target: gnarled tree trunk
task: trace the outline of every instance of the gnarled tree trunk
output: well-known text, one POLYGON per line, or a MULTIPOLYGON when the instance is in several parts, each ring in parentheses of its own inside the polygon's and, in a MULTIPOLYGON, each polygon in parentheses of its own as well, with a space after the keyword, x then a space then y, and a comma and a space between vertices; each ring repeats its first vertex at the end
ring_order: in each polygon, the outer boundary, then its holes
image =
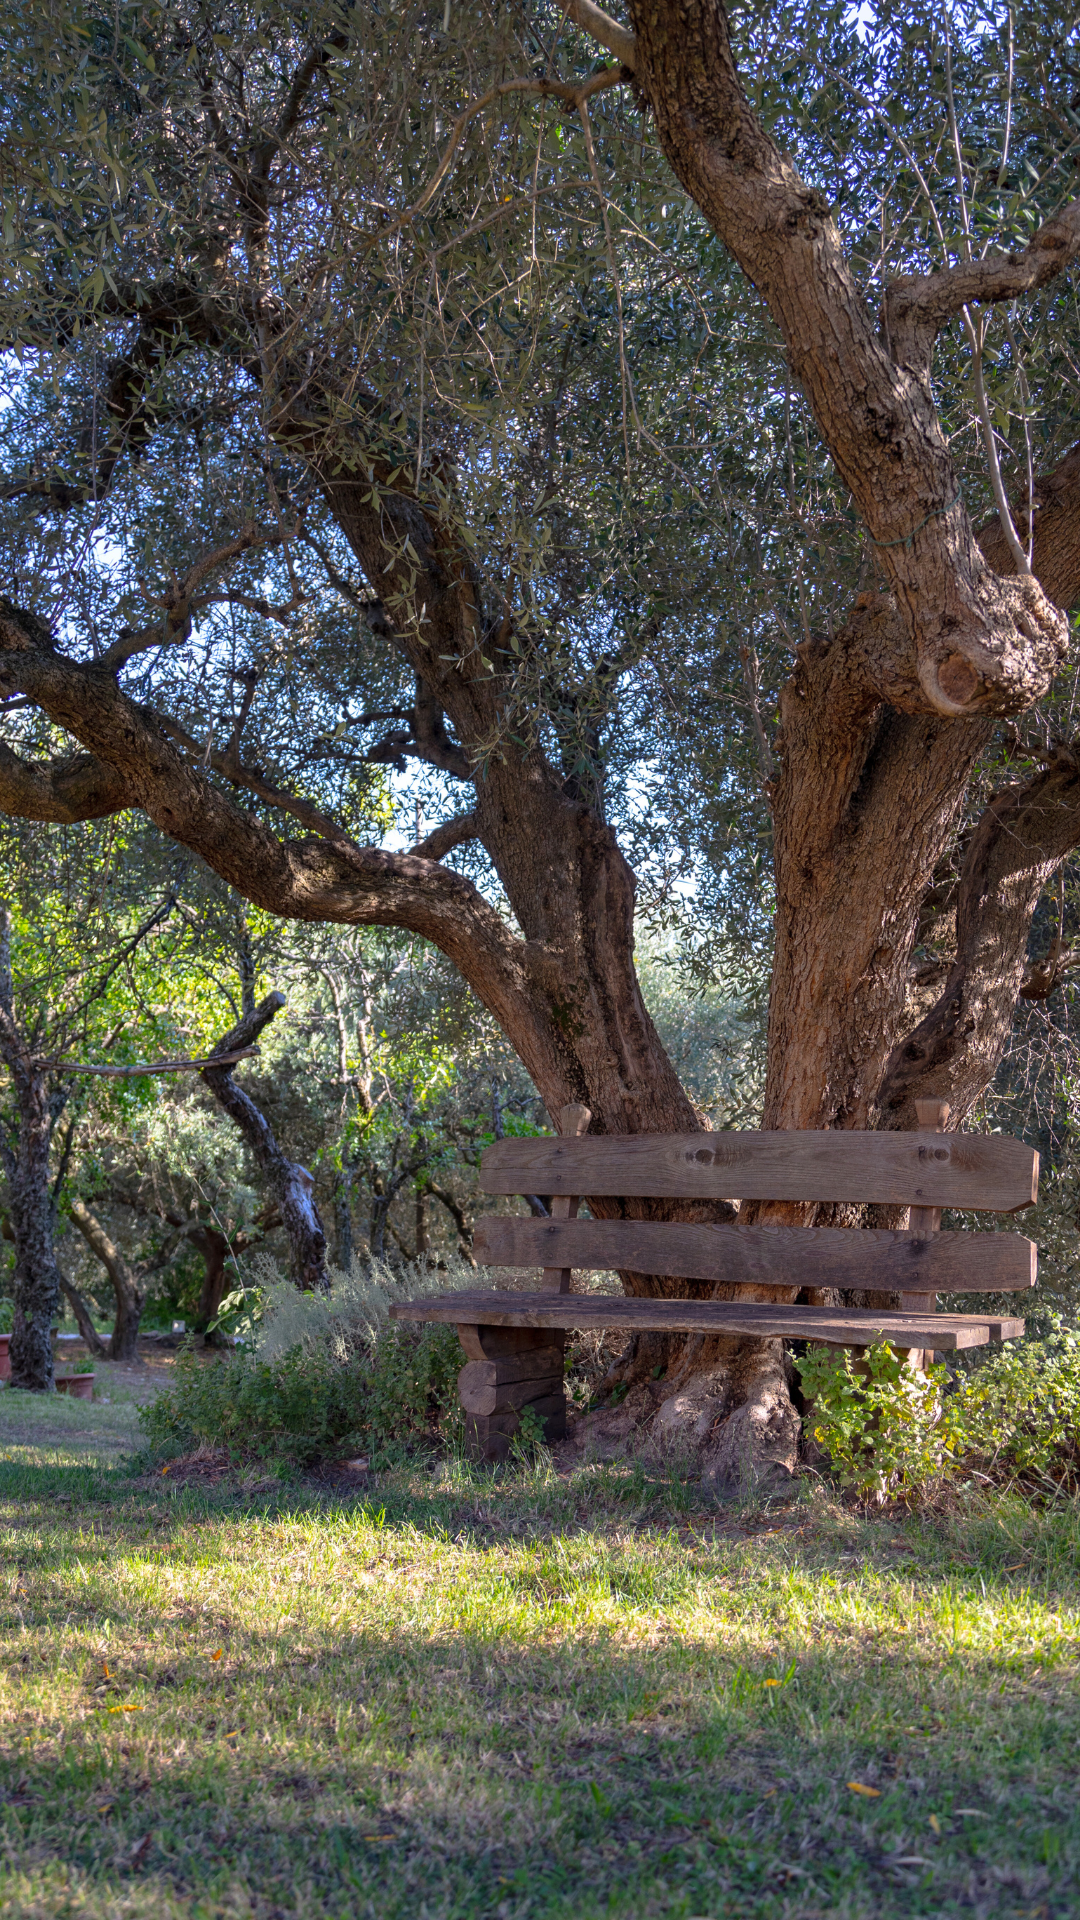
MULTIPOLYGON (((289 1242, 291 1279, 303 1291, 329 1291, 325 1234, 314 1198, 313 1179, 307 1169, 289 1160, 280 1149, 268 1122, 247 1093, 235 1085, 230 1066, 203 1068, 201 1076, 224 1111, 239 1126, 278 1209, 289 1242)), ((250 1011, 218 1042, 212 1053, 226 1054, 251 1044, 286 1003, 284 995, 274 992, 250 1011)))

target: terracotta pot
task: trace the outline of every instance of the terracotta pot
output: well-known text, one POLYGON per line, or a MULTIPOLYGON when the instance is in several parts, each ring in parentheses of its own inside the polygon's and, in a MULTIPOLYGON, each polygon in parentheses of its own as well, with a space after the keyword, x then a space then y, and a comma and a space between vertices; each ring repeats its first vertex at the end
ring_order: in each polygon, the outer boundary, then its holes
POLYGON ((91 1400, 93 1395, 94 1373, 82 1373, 78 1374, 58 1374, 54 1377, 57 1391, 79 1399, 91 1400))
POLYGON ((0 1338, 0 1380, 9 1380, 11 1376, 10 1343, 11 1337, 10 1333, 1 1333, 0 1338))

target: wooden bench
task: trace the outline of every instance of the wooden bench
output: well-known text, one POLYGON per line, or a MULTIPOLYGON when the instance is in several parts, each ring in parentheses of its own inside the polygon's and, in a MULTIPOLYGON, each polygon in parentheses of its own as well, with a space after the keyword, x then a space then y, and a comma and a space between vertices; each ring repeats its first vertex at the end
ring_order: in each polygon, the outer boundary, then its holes
POLYGON ((947 1104, 917 1102, 917 1133, 834 1131, 583 1137, 591 1115, 581 1106, 563 1108, 559 1137, 502 1138, 482 1155, 481 1188, 489 1194, 549 1195, 550 1218, 489 1216, 477 1226, 473 1247, 480 1262, 502 1268, 544 1268, 540 1292, 468 1291, 394 1305, 393 1318, 455 1323, 468 1360, 459 1377, 470 1454, 485 1461, 506 1458, 525 1409, 530 1407, 551 1441, 565 1433, 563 1358, 566 1329, 607 1328, 791 1338, 862 1349, 884 1339, 920 1365, 925 1351, 967 1348, 1023 1335, 1023 1320, 936 1312, 937 1293, 1025 1291, 1036 1283, 1036 1246, 1018 1233, 941 1232, 941 1208, 1014 1213, 1033 1204, 1037 1195, 1038 1153, 1007 1135, 944 1134, 947 1104), (844 1229, 576 1217, 580 1194, 605 1199, 880 1203, 910 1207, 909 1229, 844 1229), (752 1288, 756 1293, 729 1300, 569 1294, 574 1269, 636 1273, 752 1288), (898 1293, 900 1311, 831 1307, 819 1298, 826 1289, 898 1293), (769 1288, 809 1292, 809 1304, 778 1304, 754 1296, 769 1288))

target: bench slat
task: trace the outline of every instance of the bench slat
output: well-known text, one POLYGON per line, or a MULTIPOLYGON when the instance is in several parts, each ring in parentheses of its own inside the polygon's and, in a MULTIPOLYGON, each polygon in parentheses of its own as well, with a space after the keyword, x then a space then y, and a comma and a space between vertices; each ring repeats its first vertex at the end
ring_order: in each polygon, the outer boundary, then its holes
POLYGON ((489 1216, 476 1224, 473 1253, 481 1263, 508 1268, 565 1268, 589 1271, 626 1271, 744 1285, 860 1288, 905 1292, 992 1292, 1028 1289, 1036 1283, 1036 1244, 1017 1233, 1002 1234, 947 1232, 926 1236, 883 1229, 855 1230, 623 1221, 549 1220, 489 1216))
POLYGON ((1039 1154, 1019 1141, 1003 1135, 794 1130, 754 1133, 719 1132, 684 1135, 610 1135, 569 1140, 556 1137, 508 1138, 495 1142, 482 1156, 480 1185, 485 1192, 717 1199, 765 1199, 938 1206, 1011 1212, 1033 1204, 1037 1193, 1039 1154))
POLYGON ((1023 1335, 1024 1321, 995 1316, 944 1314, 926 1315, 868 1311, 852 1312, 822 1308, 590 1295, 470 1291, 429 1297, 419 1301, 395 1303, 389 1310, 392 1319, 445 1322, 460 1325, 645 1329, 666 1332, 711 1332, 752 1336, 803 1338, 836 1345, 865 1346, 880 1337, 904 1348, 921 1347, 956 1350, 1023 1335))

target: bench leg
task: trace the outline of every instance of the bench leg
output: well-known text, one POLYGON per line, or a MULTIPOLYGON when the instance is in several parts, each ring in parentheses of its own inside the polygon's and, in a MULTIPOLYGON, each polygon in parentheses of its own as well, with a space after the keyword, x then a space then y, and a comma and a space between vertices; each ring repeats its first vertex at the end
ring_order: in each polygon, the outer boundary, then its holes
POLYGON ((475 1461, 500 1461, 508 1458, 525 1409, 531 1409, 541 1424, 545 1440, 552 1442, 564 1437, 566 1414, 563 1380, 564 1335, 561 1330, 514 1328, 486 1325, 460 1325, 457 1330, 468 1360, 459 1377, 459 1393, 465 1414, 466 1452, 475 1461))

